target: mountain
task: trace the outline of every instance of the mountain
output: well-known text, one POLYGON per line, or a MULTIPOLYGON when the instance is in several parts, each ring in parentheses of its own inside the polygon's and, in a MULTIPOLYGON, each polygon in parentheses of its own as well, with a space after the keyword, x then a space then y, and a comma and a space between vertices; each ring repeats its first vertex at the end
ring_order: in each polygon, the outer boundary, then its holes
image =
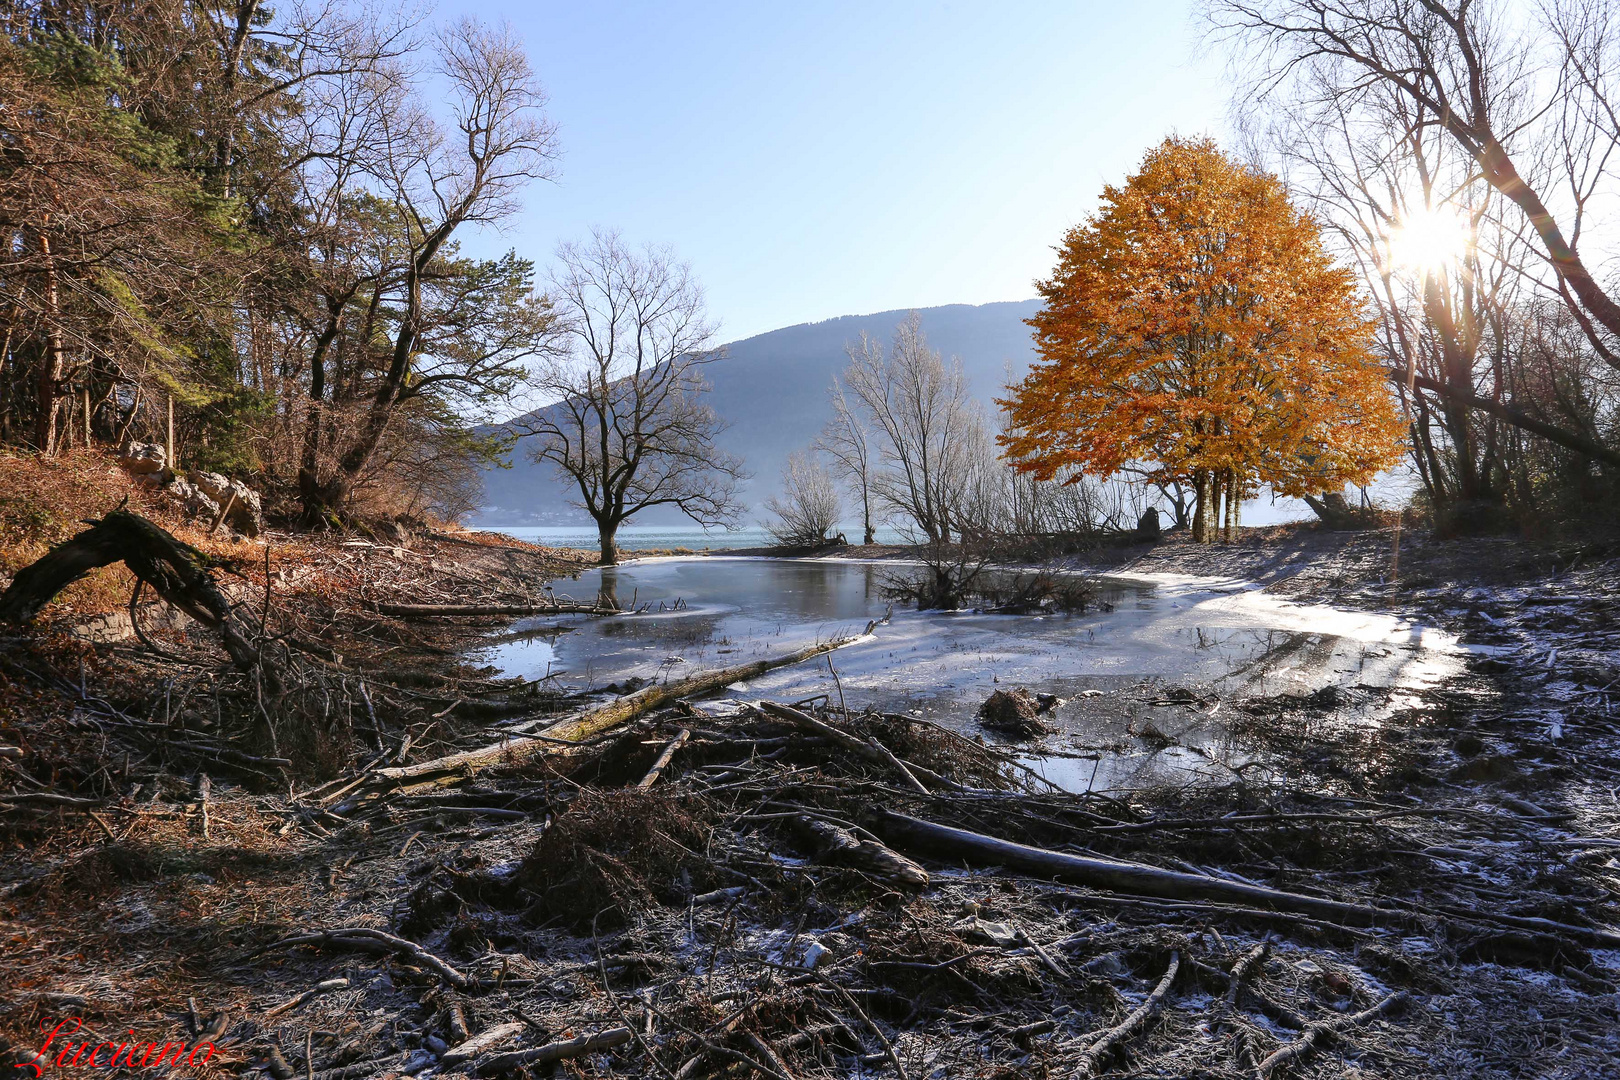
MULTIPOLYGON (((778 489, 780 472, 789 452, 808 446, 831 416, 827 393, 831 380, 847 366, 846 345, 858 340, 863 331, 887 344, 908 311, 896 310, 787 327, 729 344, 726 357, 707 367, 714 409, 730 426, 718 441, 721 448, 741 457, 752 475, 743 496, 752 507, 748 521, 761 517, 760 504, 778 489)), ((918 309, 930 346, 946 356, 960 357, 974 395, 987 404, 1001 392, 1009 362, 1015 376, 1021 376, 1033 358, 1031 331, 1023 322, 1038 310, 1039 300, 918 309)), ((509 470, 494 469, 486 472, 484 505, 473 521, 486 526, 570 524, 588 521, 582 512, 567 505, 567 493, 548 467, 534 464, 520 441, 509 470)), ((679 515, 660 507, 636 518, 642 524, 672 523, 679 515)))

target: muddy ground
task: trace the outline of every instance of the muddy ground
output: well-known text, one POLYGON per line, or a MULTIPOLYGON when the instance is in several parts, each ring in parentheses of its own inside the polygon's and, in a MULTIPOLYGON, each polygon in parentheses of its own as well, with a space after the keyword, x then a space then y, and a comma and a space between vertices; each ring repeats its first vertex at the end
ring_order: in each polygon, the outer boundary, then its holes
POLYGON ((1049 791, 998 750, 904 717, 849 710, 787 713, 679 702, 584 738, 501 746, 491 725, 522 717, 531 733, 564 732, 597 702, 463 668, 456 650, 500 619, 400 619, 379 613, 388 603, 544 603, 539 581, 583 566, 581 557, 457 538, 418 538, 407 548, 333 543, 273 570, 268 605, 262 576, 240 567, 243 609, 266 614, 263 648, 277 685, 229 668, 205 632, 91 646, 58 632, 14 633, 0 650, 0 868, 6 993, 0 1019, 11 1062, 28 1062, 63 1016, 82 1024, 53 1043, 211 1041, 218 1051, 194 1072, 338 1078, 399 1075, 749 1076, 1584 1077, 1620 1074, 1620 831, 1616 549, 1494 540, 1437 541, 1408 531, 1392 568, 1393 534, 1271 529, 1213 549, 1175 543, 1068 558, 1068 565, 1248 578, 1288 597, 1404 613, 1438 623, 1477 650, 1468 671, 1374 728, 1338 723, 1333 701, 1265 699, 1223 702, 1284 769, 1219 787, 1141 792, 1127 800, 1049 791), (1082 869, 1035 871, 920 823, 1145 868, 1128 886, 1082 869), (494 754, 401 777, 401 767, 493 745, 494 754))

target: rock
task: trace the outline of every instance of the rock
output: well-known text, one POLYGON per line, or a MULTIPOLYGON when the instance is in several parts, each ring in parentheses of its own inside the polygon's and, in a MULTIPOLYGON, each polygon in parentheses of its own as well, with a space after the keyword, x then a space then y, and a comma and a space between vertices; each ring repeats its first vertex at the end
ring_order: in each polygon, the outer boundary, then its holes
POLYGON ((981 724, 987 728, 1019 737, 1031 737, 1044 733, 1047 729, 1037 718, 1039 707, 1037 701, 1023 687, 1010 690, 998 690, 991 694, 981 706, 978 714, 981 724))
POLYGON ((162 473, 167 467, 167 456, 163 447, 155 443, 129 442, 121 449, 118 456, 118 463, 127 471, 135 475, 140 476, 162 473))
POLYGON ((176 478, 165 490, 171 499, 177 503, 186 514, 198 519, 204 519, 211 523, 219 515, 219 505, 196 485, 184 478, 176 478))
POLYGON ((1157 541, 1162 537, 1162 531, 1159 512, 1156 507, 1148 507, 1139 518, 1136 531, 1141 539, 1157 541))
POLYGON ((226 521, 232 528, 250 537, 257 536, 262 529, 262 508, 258 494, 241 481, 227 478, 221 474, 210 472, 200 472, 190 477, 197 488, 218 506, 231 505, 226 521))

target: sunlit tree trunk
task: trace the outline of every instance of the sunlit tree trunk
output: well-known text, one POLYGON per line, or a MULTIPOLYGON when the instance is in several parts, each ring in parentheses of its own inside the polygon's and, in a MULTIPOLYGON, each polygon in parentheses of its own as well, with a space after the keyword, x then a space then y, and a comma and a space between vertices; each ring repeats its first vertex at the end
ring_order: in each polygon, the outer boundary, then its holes
POLYGON ((42 232, 38 235, 39 250, 44 264, 45 348, 37 383, 38 412, 36 421, 35 444, 42 455, 53 455, 57 449, 57 431, 63 392, 65 356, 60 329, 60 308, 57 273, 48 237, 42 232))

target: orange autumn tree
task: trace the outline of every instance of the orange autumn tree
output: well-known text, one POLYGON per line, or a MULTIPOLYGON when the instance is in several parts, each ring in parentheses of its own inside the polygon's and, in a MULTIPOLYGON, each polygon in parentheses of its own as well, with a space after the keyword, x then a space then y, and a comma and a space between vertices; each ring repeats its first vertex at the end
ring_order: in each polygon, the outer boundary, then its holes
POLYGON ((1372 347, 1372 329, 1350 271, 1333 264, 1315 221, 1292 206, 1279 179, 1235 162, 1208 139, 1169 139, 1148 154, 1140 170, 1120 187, 1106 187, 1101 211, 1066 235, 1052 279, 1037 285, 1046 303, 1032 320, 1039 362, 1004 402, 1011 423, 1000 441, 1012 465, 1043 480, 1134 471, 1153 484, 1184 484, 1195 491, 1194 540, 1214 540, 1224 498, 1228 539, 1236 529, 1240 500, 1265 484, 1284 495, 1309 496, 1369 479, 1399 459, 1402 427, 1372 347))

